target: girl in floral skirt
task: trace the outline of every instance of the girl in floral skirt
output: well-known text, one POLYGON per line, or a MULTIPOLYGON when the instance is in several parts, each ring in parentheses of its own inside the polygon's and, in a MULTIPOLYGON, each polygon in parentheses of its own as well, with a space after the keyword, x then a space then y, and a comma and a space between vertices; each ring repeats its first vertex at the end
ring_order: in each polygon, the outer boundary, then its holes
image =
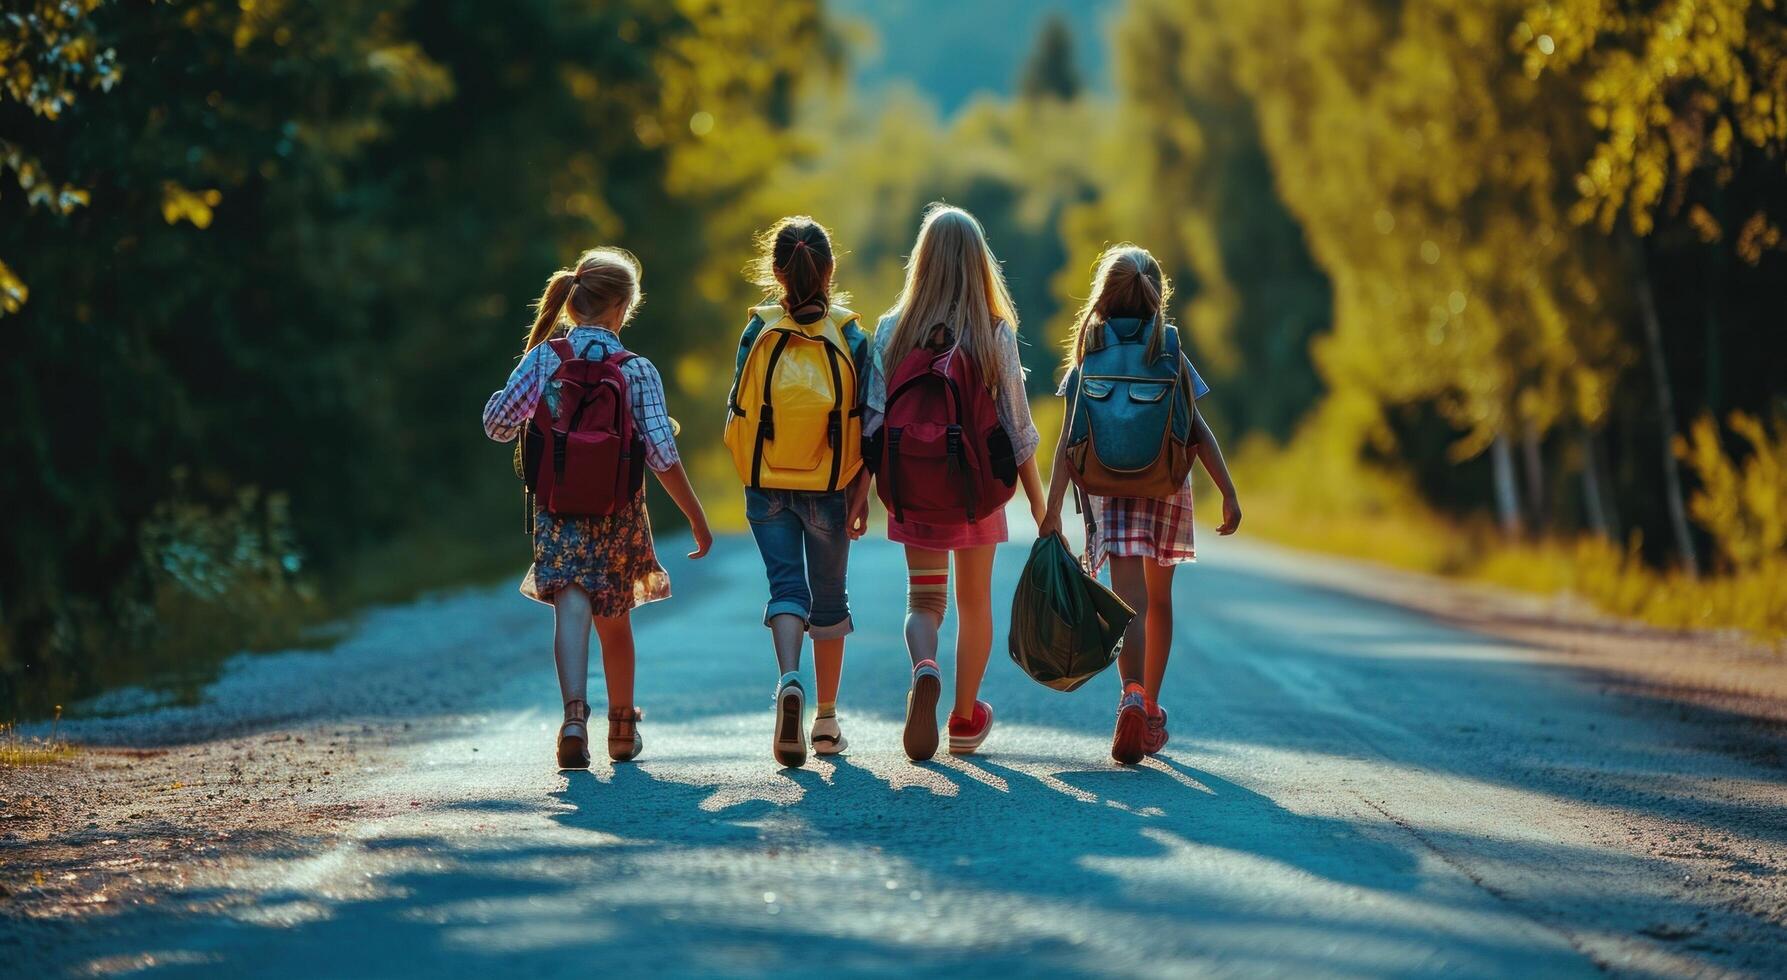
MULTIPOLYGON (((643 714, 634 704, 634 645, 630 616, 632 608, 670 596, 670 580, 656 558, 642 487, 630 503, 605 516, 555 516, 541 504, 535 511, 534 562, 521 584, 522 594, 553 606, 555 613, 555 656, 565 712, 556 747, 560 768, 588 768, 589 706, 586 697, 589 635, 592 621, 601 646, 608 700, 608 754, 613 761, 631 760, 643 749, 638 723, 643 714)), ((623 249, 604 247, 586 252, 574 267, 553 273, 541 298, 521 362, 485 406, 482 422, 490 439, 505 443, 520 436, 541 398, 556 399, 549 382, 562 361, 548 341, 562 335, 579 357, 598 360, 626 354, 619 335, 642 301, 639 262, 623 249)), ((703 557, 713 542, 704 513, 681 465, 658 371, 648 360, 634 356, 622 362, 634 428, 643 438, 647 465, 689 521, 696 546, 690 558, 703 557)))

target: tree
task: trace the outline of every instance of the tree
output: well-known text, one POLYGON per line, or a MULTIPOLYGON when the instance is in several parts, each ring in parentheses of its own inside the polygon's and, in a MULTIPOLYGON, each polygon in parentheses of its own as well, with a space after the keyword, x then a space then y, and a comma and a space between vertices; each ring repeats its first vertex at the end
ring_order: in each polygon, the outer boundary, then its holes
POLYGON ((226 651, 244 639, 242 609, 265 610, 319 583, 326 599, 359 587, 361 555, 409 535, 425 534, 429 561, 398 563, 397 582, 425 582, 463 560, 508 563, 524 545, 512 532, 513 480, 470 418, 518 354, 527 308, 547 274, 595 242, 632 244, 645 260, 650 297, 637 342, 676 378, 674 352, 711 328, 713 302, 677 281, 708 260, 703 219, 741 195, 750 160, 778 160, 790 110, 826 39, 818 3, 694 0, 568 5, 551 0, 368 5, 349 2, 114 4, 39 4, 71 22, 34 21, 24 40, 0 32, 0 72, 13 83, 0 107, 11 171, 91 196, 85 208, 42 207, 29 195, 0 195, 0 253, 31 291, 0 332, 0 407, 12 421, 1 436, 0 502, 12 516, 0 562, 0 704, 26 688, 38 698, 89 686, 103 662, 117 683, 146 674, 148 655, 226 651), (102 97, 87 87, 86 54, 103 58, 113 89, 102 97), (50 66, 70 80, 27 85, 54 114, 12 94, 50 66), (783 40, 767 60, 745 40, 767 25, 783 40), (169 634, 184 622, 195 648, 169 634))
POLYGON ((1061 101, 1071 101, 1078 97, 1082 89, 1082 81, 1075 61, 1073 36, 1067 21, 1057 12, 1050 15, 1041 26, 1032 50, 1022 69, 1019 90, 1024 98, 1033 100, 1050 99, 1061 101))

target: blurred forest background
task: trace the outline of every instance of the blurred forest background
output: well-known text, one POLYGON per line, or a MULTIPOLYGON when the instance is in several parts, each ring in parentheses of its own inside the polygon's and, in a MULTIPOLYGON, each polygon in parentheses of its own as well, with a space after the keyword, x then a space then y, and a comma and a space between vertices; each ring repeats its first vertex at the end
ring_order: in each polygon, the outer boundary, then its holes
POLYGON ((358 3, 347 0, 6 0, 0 19, 0 487, 0 712, 30 716, 108 685, 137 681, 187 690, 228 651, 290 643, 308 627, 368 603, 518 572, 528 549, 507 452, 484 441, 475 415, 512 365, 539 285, 584 246, 618 242, 642 256, 648 299, 627 340, 664 370, 685 453, 716 519, 738 521, 739 493, 717 436, 734 343, 754 294, 741 277, 752 233, 783 213, 813 213, 837 233, 841 284, 870 319, 889 304, 923 204, 945 198, 981 216, 1014 284, 1040 418, 1057 421, 1058 348, 1103 244, 1130 239, 1154 249, 1178 280, 1193 355, 1215 390, 1205 404, 1236 465, 1252 533, 1414 568, 1584 596, 1612 611, 1667 625, 1787 634, 1787 19, 1780 0, 1318 0, 945 3, 940 0, 549 0, 358 3))

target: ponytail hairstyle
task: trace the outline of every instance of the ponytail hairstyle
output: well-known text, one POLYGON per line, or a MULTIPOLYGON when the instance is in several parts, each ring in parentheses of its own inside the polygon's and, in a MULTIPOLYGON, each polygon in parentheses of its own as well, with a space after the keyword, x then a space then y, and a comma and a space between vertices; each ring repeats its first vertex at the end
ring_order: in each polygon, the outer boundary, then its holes
POLYGON ((1076 317, 1076 327, 1068 342, 1071 363, 1077 365, 1083 362, 1088 335, 1110 319, 1130 317, 1160 321, 1149 340, 1145 356, 1151 361, 1161 356, 1164 349, 1164 324, 1173 288, 1154 256, 1144 248, 1128 243, 1121 243, 1107 248, 1098 259, 1091 293, 1076 317))
POLYGON ((581 326, 612 319, 608 325, 617 330, 626 324, 643 301, 640 283, 642 271, 639 261, 629 252, 619 247, 603 246, 584 252, 574 267, 553 272, 536 306, 536 316, 526 340, 524 353, 555 336, 568 307, 571 320, 581 326))
POLYGON ((798 215, 783 218, 756 238, 758 256, 746 270, 750 281, 764 289, 766 298, 773 298, 800 324, 814 323, 825 315, 834 300, 845 301, 848 295, 833 292, 834 250, 828 229, 809 216, 798 215))
POLYGON ((936 326, 943 324, 953 331, 958 348, 972 358, 989 390, 999 383, 996 327, 1001 321, 1018 330, 1018 317, 1003 276, 1002 267, 987 242, 983 228, 974 216, 960 208, 939 202, 928 206, 907 264, 904 285, 892 308, 885 314, 896 320, 886 353, 888 365, 896 364, 912 351, 928 343, 936 326))

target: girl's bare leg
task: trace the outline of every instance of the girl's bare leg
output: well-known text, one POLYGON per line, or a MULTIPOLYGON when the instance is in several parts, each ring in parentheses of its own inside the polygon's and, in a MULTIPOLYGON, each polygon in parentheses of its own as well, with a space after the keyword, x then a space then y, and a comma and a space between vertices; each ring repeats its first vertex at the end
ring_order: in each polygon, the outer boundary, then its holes
POLYGON ((591 623, 591 606, 588 594, 574 584, 557 590, 553 597, 555 620, 554 651, 558 677, 563 701, 568 704, 573 701, 587 701, 588 648, 591 623))
POLYGON ((1109 559, 1113 589, 1136 613, 1126 629, 1119 657, 1120 685, 1131 680, 1143 681, 1145 673, 1145 656, 1149 597, 1148 582, 1143 569, 1143 558, 1114 556, 1109 559))
POLYGON ((823 704, 835 702, 840 684, 842 662, 844 654, 845 637, 813 640, 814 664, 818 703, 823 704))
POLYGON ((1155 703, 1158 699, 1170 653, 1173 634, 1172 584, 1175 565, 1161 565, 1154 561, 1137 559, 1143 566, 1143 575, 1146 585, 1146 640, 1142 679, 1148 701, 1155 703))
POLYGON ((993 630, 990 589, 995 545, 954 550, 958 615, 958 632, 956 644, 956 689, 954 713, 962 718, 972 718, 974 706, 991 651, 993 630))
POLYGON ((594 624, 602 649, 602 659, 610 712, 618 708, 630 708, 634 706, 634 682, 635 650, 629 612, 613 617, 594 617, 594 624))
MULTIPOLYGON (((909 588, 908 607, 904 630, 906 646, 913 664, 936 659, 939 632, 947 606, 947 587, 932 592, 929 585, 911 584, 909 588)), ((909 576, 930 578, 941 574, 947 580, 949 562, 947 553, 906 545, 905 549, 909 576)))

